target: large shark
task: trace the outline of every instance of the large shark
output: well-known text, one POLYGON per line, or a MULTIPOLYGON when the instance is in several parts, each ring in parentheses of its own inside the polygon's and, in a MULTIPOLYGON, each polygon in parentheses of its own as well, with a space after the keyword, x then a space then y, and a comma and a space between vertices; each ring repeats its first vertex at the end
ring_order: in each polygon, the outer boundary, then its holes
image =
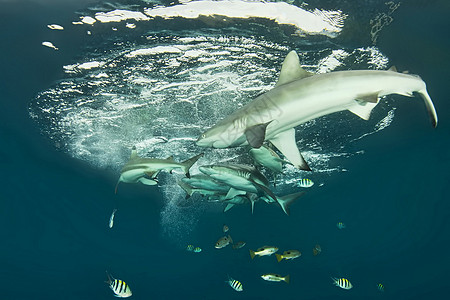
POLYGON ((427 92, 425 83, 419 76, 399 73, 392 69, 384 71, 379 70, 339 71, 323 74, 311 74, 300 67, 299 59, 296 51, 291 51, 284 60, 278 81, 274 88, 256 98, 219 122, 200 136, 197 141, 197 145, 204 147, 223 148, 249 145, 255 148, 260 148, 264 141, 269 141, 296 167, 303 170, 311 170, 299 151, 295 139, 295 127, 310 120, 339 111, 348 110, 365 120, 369 119, 371 111, 378 103, 381 97, 391 94, 397 94, 412 97, 414 93, 418 93, 424 101, 434 127, 436 127, 438 121, 436 111, 430 97, 427 92))
POLYGON ((173 156, 166 159, 147 158, 139 157, 137 153, 136 147, 133 147, 129 161, 124 166, 121 171, 120 177, 116 185, 115 191, 117 194, 117 189, 120 182, 133 183, 139 182, 146 185, 156 185, 157 183, 156 177, 161 170, 171 171, 174 169, 182 169, 188 178, 190 177, 189 170, 198 159, 203 156, 203 153, 193 157, 181 163, 174 161, 173 156))

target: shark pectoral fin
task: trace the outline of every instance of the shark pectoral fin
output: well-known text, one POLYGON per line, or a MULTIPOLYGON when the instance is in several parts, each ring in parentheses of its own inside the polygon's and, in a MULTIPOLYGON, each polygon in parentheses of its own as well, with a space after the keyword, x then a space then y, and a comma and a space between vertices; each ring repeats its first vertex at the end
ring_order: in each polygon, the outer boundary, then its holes
POLYGON ((144 174, 152 179, 156 178, 160 171, 159 169, 158 171, 154 172, 150 171, 144 172, 144 174))
POLYGON ((278 200, 274 193, 267 187, 256 182, 252 180, 250 180, 253 184, 261 190, 267 195, 271 198, 276 202, 278 202, 278 200))
POLYGON ((433 127, 437 127, 438 119, 436 111, 433 103, 429 95, 426 90, 425 90, 418 91, 419 94, 424 101, 425 104, 432 123, 432 125, 433 127))
POLYGON ((232 188, 230 188, 225 198, 225 199, 230 200, 228 199, 233 199, 235 197, 239 195, 245 195, 246 193, 246 191, 239 190, 232 188))
POLYGON ((250 127, 245 130, 245 135, 248 143, 251 147, 255 148, 259 148, 263 145, 265 138, 266 130, 267 126, 273 121, 269 121, 269 122, 262 124, 258 124, 250 127))
POLYGON ((372 109, 379 103, 368 102, 356 100, 356 103, 351 107, 348 110, 361 118, 365 120, 369 120, 372 109))
POLYGON ((311 171, 311 170, 307 163, 304 159, 300 153, 296 144, 295 137, 295 132, 294 127, 290 129, 285 131, 278 134, 274 137, 269 140, 295 167, 302 170, 311 171))
POLYGON ((231 203, 228 203, 224 209, 224 213, 225 212, 231 209, 235 204, 231 203))
POLYGON ((142 184, 149 185, 157 185, 157 181, 156 180, 148 179, 143 177, 138 180, 138 181, 142 183, 142 184))
POLYGON ((173 156, 170 156, 165 159, 169 161, 174 161, 173 156))
POLYGON ((308 72, 301 68, 299 60, 297 53, 293 50, 288 54, 283 62, 281 71, 277 82, 275 87, 297 80, 305 78, 313 75, 313 73, 308 72))
POLYGON ((289 207, 291 204, 305 193, 303 190, 302 192, 300 192, 283 196, 282 197, 278 197, 278 201, 280 204, 284 212, 288 215, 289 215, 289 207))

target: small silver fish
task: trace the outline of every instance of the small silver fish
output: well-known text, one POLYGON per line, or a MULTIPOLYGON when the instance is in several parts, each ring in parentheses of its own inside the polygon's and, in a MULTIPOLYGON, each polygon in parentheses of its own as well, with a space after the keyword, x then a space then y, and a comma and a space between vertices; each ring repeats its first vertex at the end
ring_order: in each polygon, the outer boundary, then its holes
POLYGON ((271 273, 267 273, 269 274, 264 274, 260 277, 263 279, 267 281, 277 282, 284 281, 287 283, 289 283, 290 279, 290 275, 284 276, 284 277, 280 275, 271 273))
POLYGON ((106 273, 108 277, 108 281, 105 281, 109 286, 114 293, 116 297, 122 298, 126 298, 132 296, 132 292, 129 286, 123 281, 119 279, 116 279, 111 275, 107 272, 106 273))
POLYGON ((110 217, 109 224, 109 228, 112 228, 114 224, 114 220, 115 214, 117 210, 118 209, 114 209, 110 217))
POLYGON ((231 243, 233 243, 232 239, 230 235, 222 237, 216 242, 215 247, 216 249, 220 249, 225 247, 231 243))

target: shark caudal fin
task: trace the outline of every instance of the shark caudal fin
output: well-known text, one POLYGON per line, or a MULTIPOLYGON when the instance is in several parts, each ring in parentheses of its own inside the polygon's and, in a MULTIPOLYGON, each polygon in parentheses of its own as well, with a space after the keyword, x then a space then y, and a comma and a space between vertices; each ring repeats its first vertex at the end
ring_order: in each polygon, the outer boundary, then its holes
POLYGON ((291 204, 305 193, 304 191, 296 193, 295 193, 279 197, 277 197, 277 200, 280 205, 285 213, 288 215, 289 215, 290 211, 289 212, 289 207, 291 204))
POLYGON ((428 93, 427 93, 426 89, 422 90, 417 92, 421 97, 424 101, 425 104, 432 123, 433 128, 437 127, 438 121, 438 119, 436 111, 433 103, 428 93))
POLYGON ((186 177, 190 178, 190 174, 189 171, 193 164, 200 158, 205 154, 203 153, 200 154, 189 159, 181 163, 182 165, 183 170, 186 175, 186 177))

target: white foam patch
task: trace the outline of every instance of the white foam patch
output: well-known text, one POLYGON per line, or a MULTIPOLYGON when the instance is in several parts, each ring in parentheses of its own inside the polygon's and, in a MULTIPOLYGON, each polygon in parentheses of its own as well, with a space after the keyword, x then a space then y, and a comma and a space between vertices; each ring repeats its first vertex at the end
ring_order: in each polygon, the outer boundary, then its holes
POLYGON ((52 30, 64 30, 64 27, 60 25, 56 24, 51 24, 47 25, 48 28, 52 30))
POLYGON ((100 22, 104 23, 113 22, 119 22, 132 19, 138 21, 145 21, 150 19, 149 17, 144 14, 140 12, 136 12, 125 10, 115 10, 109 12, 103 13, 105 12, 100 12, 95 14, 95 19, 100 22))
POLYGON ((56 47, 53 43, 48 41, 44 41, 43 43, 42 41, 42 45, 46 47, 51 48, 55 50, 59 50, 60 49, 56 47))
POLYGON ((164 53, 182 53, 182 51, 180 48, 173 46, 158 46, 150 48, 136 50, 129 53, 125 55, 126 57, 131 58, 138 56, 157 55, 164 53))
POLYGON ((333 37, 342 30, 343 25, 346 15, 339 11, 332 11, 332 12, 317 10, 310 12, 293 5, 283 2, 244 1, 240 0, 232 0, 212 1, 206 0, 204 1, 194 1, 168 7, 149 8, 145 10, 146 14, 151 17, 173 18, 178 17, 193 19, 199 18, 201 16, 222 16, 230 18, 241 18, 245 19, 252 18, 264 18, 273 20, 279 24, 283 24, 295 26, 304 33, 329 35, 333 37))

